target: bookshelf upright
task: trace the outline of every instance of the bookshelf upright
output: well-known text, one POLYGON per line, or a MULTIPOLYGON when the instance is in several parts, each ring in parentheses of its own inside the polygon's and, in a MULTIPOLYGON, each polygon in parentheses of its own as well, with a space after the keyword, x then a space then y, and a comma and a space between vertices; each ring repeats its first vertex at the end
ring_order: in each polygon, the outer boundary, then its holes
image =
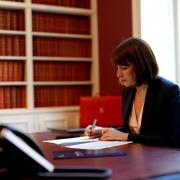
POLYGON ((79 97, 93 95, 99 91, 98 74, 98 52, 97 29, 97 22, 96 1, 90 0, 22 0, 0 0, 0 54, 0 95, 1 99, 0 106, 0 123, 11 124, 20 128, 28 132, 33 132, 45 130, 53 127, 66 128, 79 127, 79 97))

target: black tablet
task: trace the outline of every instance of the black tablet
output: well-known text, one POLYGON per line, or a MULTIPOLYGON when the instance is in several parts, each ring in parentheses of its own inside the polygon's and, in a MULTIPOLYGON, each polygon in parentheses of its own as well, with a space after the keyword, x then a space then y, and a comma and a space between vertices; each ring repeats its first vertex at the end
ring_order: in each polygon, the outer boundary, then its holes
POLYGON ((60 167, 55 166, 45 158, 42 152, 35 142, 32 140, 26 135, 16 129, 13 128, 8 126, 0 126, 0 145, 3 150, 3 151, 6 161, 7 168, 9 169, 10 173, 30 175, 37 176, 43 178, 61 178, 59 177, 67 178, 71 177, 72 178, 99 178, 106 178, 111 176, 112 175, 112 171, 110 169, 101 167, 78 166, 72 167, 73 166, 69 167, 68 166, 64 167, 60 166, 60 167))

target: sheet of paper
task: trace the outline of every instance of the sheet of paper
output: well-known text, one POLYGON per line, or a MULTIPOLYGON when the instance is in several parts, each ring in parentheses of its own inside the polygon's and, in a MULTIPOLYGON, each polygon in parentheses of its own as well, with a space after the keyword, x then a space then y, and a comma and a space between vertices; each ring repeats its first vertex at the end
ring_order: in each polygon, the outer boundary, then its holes
POLYGON ((72 138, 60 139, 51 140, 43 141, 44 142, 58 144, 67 144, 65 143, 69 144, 67 143, 73 143, 71 144, 76 143, 82 143, 91 142, 98 141, 98 138, 94 139, 91 139, 87 136, 84 136, 80 137, 76 137, 72 138))
POLYGON ((98 141, 86 143, 73 145, 67 146, 66 147, 70 148, 83 149, 94 150, 108 148, 116 146, 125 145, 125 144, 134 143, 131 141, 104 141, 96 140, 98 141))

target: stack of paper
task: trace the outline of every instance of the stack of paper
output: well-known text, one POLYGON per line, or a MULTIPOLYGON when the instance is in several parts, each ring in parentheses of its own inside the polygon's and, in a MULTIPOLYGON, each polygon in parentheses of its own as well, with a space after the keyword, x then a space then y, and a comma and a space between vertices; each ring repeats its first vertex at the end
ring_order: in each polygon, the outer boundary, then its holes
POLYGON ((99 149, 108 148, 116 146, 124 145, 125 144, 132 143, 132 141, 102 141, 97 138, 95 139, 90 138, 87 136, 83 136, 85 137, 79 137, 63 139, 43 141, 44 142, 57 144, 61 144, 65 146, 70 148, 83 149, 99 149))

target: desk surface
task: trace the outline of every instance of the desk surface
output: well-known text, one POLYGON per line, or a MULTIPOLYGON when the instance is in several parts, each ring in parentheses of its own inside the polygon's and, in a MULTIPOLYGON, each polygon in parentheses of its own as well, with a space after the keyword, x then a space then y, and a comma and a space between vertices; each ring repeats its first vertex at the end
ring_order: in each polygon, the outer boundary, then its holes
POLYGON ((128 144, 113 148, 111 149, 118 149, 126 152, 129 154, 126 156, 122 156, 110 157, 102 158, 104 157, 90 158, 65 159, 57 160, 52 160, 52 152, 54 151, 69 150, 73 149, 63 147, 59 145, 41 142, 44 140, 48 140, 55 139, 57 133, 47 132, 45 133, 35 133, 30 135, 39 145, 43 152, 46 158, 55 165, 60 166, 74 166, 78 165, 83 166, 94 166, 92 167, 98 166, 112 169, 113 175, 107 180, 117 180, 121 179, 125 180, 132 179, 146 179, 152 176, 175 172, 180 171, 180 149, 176 149, 160 147, 156 147, 133 143, 134 144, 128 144))

